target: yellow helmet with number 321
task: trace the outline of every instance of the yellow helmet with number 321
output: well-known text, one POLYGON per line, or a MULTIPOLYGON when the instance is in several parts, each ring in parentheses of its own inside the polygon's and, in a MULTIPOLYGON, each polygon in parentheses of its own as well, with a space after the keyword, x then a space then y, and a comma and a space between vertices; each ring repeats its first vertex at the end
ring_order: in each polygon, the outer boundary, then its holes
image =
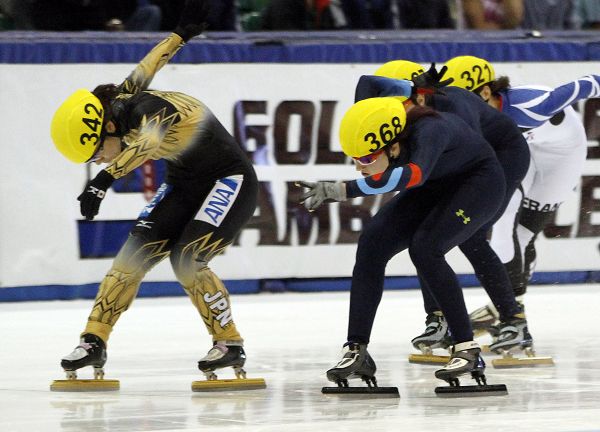
POLYGON ((342 150, 348 156, 355 158, 366 156, 383 148, 392 142, 401 132, 404 128, 406 123, 406 112, 403 104, 398 98, 390 97, 362 99, 347 110, 341 121, 339 135, 342 150))
POLYGON ((463 88, 470 91, 477 90, 482 86, 495 80, 495 73, 494 69, 490 63, 484 59, 472 56, 457 56, 447 61, 445 65, 448 68, 442 79, 452 78, 455 80, 449 85, 463 88))
POLYGON ((104 111, 100 100, 92 93, 85 89, 78 89, 57 109, 51 123, 51 137, 58 151, 71 161, 77 163, 87 162, 94 154, 100 141, 101 134, 104 117, 104 111))
POLYGON ((395 60, 386 63, 377 69, 374 75, 379 76, 396 79, 411 80, 425 72, 423 66, 415 62, 404 60, 395 60))

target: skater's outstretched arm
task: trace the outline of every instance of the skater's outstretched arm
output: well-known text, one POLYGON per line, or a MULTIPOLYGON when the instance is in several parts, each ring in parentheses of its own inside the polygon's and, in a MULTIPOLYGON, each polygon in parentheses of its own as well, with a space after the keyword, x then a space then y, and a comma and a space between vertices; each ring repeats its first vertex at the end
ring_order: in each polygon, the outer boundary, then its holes
POLYGON ((178 51, 184 44, 184 42, 180 35, 173 33, 157 44, 140 62, 137 66, 119 87, 123 93, 134 94, 138 93, 147 89, 155 75, 178 51))
POLYGON ((173 33, 156 45, 141 61, 138 65, 120 86, 121 91, 125 93, 134 94, 147 89, 155 75, 179 50, 188 40, 202 33, 205 27, 205 22, 208 11, 208 5, 206 0, 187 0, 183 10, 178 24, 173 33))
POLYGON ((556 114, 562 111, 567 107, 581 100, 600 96, 600 75, 588 75, 579 79, 560 86, 554 89, 546 90, 534 87, 518 87, 507 90, 508 100, 508 105, 502 109, 518 122, 519 127, 528 128, 538 127, 556 114))

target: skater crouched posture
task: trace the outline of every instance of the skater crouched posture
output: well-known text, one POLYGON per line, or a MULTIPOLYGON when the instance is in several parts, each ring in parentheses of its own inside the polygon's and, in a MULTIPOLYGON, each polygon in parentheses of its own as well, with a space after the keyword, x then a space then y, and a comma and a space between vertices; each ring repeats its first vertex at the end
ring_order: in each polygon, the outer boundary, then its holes
MULTIPOLYGON (((78 347, 62 359, 61 366, 74 377, 75 370, 88 365, 101 369, 106 360, 106 348, 111 331, 122 313, 128 309, 136 295, 144 275, 154 266, 169 255, 174 272, 200 314, 213 340, 214 346, 199 363, 199 368, 213 378, 215 369, 232 365, 242 377, 245 358, 242 338, 232 318, 228 290, 208 266, 211 259, 225 250, 252 215, 256 206, 258 184, 253 166, 240 146, 205 105, 191 96, 177 92, 146 90, 154 75, 183 45, 188 39, 200 33, 202 26, 180 21, 180 26, 149 53, 121 85, 100 85, 92 92, 80 89, 68 98, 57 111, 52 122, 52 138, 58 150, 67 158, 76 163, 95 162, 108 164, 86 187, 79 197, 81 214, 90 221, 97 215, 101 202, 112 183, 149 160, 165 159, 167 166, 166 181, 139 216, 135 225, 100 285, 95 302, 78 347)), ((191 0, 186 4, 202 8, 203 2, 191 0)), ((200 18, 183 12, 182 18, 200 18)))
MULTIPOLYGON (((486 104, 482 99, 462 88, 444 86, 453 82, 453 78, 440 81, 445 69, 438 72, 433 65, 426 73, 420 64, 402 60, 395 60, 385 64, 376 71, 374 76, 361 76, 356 89, 356 99, 380 96, 409 96, 414 104, 427 105, 438 111, 453 113, 460 117, 490 144, 502 168, 506 182, 506 192, 497 213, 470 238, 458 246, 471 264, 480 282, 497 308, 501 322, 516 325, 527 325, 522 309, 516 302, 507 270, 487 240, 488 233, 493 225, 503 214, 513 194, 519 187, 528 170, 530 159, 530 153, 527 143, 516 124, 511 118, 486 104)), ((427 316, 425 332, 412 340, 413 345, 424 352, 424 356, 412 355, 408 359, 413 362, 437 362, 445 357, 431 356, 432 348, 446 348, 449 343, 448 328, 443 316, 425 283, 421 279, 421 284, 427 316)), ((514 346, 531 343, 522 333, 513 335, 510 341, 514 346)), ((502 346, 507 347, 509 341, 505 340, 502 346)))
MULTIPOLYGON (((448 60, 443 78, 453 78, 452 85, 474 92, 490 105, 512 118, 522 131, 530 148, 532 162, 519 190, 515 192, 505 212, 493 227, 491 245, 507 268, 515 295, 521 304, 534 267, 536 257, 535 240, 547 224, 552 221, 557 209, 579 183, 587 153, 587 138, 581 119, 571 105, 581 100, 600 96, 600 75, 588 75, 555 88, 528 85, 515 87, 510 86, 509 77, 496 77, 494 67, 484 59, 471 56, 461 56, 448 60)), ((523 334, 531 341, 526 323, 511 325, 497 324, 498 312, 494 303, 478 309, 471 314, 474 326, 485 329, 498 336, 494 345, 500 349, 510 350, 512 337, 515 333, 523 334)))
POLYGON ((473 340, 473 334, 459 283, 454 272, 445 259, 445 254, 468 239, 497 212, 505 193, 505 180, 490 145, 454 114, 438 112, 426 107, 413 107, 406 113, 404 105, 397 97, 366 98, 354 104, 343 117, 340 128, 340 140, 344 153, 354 159, 356 168, 365 178, 346 182, 300 183, 309 189, 303 196, 307 209, 313 210, 325 202, 342 201, 351 198, 394 191, 401 192, 385 204, 364 227, 359 239, 352 279, 348 332, 343 359, 327 373, 327 378, 341 386, 347 385, 347 379, 359 377, 371 383, 377 368, 367 349, 377 308, 382 296, 386 265, 391 258, 407 248, 412 261, 434 296, 448 322, 454 343, 450 362, 434 374, 456 386, 458 376, 469 373, 480 382, 484 380, 484 363, 480 356, 480 347, 473 340))

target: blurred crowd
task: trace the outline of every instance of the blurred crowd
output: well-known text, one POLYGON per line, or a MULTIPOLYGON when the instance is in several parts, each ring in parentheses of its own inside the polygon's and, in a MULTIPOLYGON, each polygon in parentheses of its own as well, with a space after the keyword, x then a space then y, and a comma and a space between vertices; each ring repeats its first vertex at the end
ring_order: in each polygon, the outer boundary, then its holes
MULTIPOLYGON (((207 0, 210 4, 207 31, 311 30, 366 29, 468 29, 494 30, 507 29, 557 30, 568 29, 600 29, 600 0, 207 0)), ((167 31, 174 28, 185 0, 0 0, 0 30, 38 30, 61 31, 97 30, 130 31, 167 31)))

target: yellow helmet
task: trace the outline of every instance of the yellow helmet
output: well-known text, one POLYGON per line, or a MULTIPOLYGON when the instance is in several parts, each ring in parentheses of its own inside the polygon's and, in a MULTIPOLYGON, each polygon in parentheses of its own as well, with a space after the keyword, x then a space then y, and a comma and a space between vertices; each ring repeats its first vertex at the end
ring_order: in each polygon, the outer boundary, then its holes
POLYGON ((472 56, 457 56, 447 61, 445 65, 448 68, 442 79, 452 78, 455 80, 449 85, 460 87, 469 91, 473 91, 495 80, 495 73, 494 69, 490 63, 484 59, 472 56))
POLYGON ((355 158, 362 157, 379 150, 389 144, 399 135, 406 125, 406 112, 403 104, 398 98, 390 97, 364 99, 354 104, 344 115, 341 121, 339 136, 342 149, 346 155, 355 158))
POLYGON ((395 60, 386 63, 377 69, 374 75, 379 76, 396 79, 411 80, 417 76, 423 74, 425 71, 422 65, 406 60, 395 60))
POLYGON ((71 161, 77 163, 82 163, 87 161, 93 156, 99 143, 104 117, 104 112, 101 102, 96 96, 86 89, 78 89, 57 109, 51 123, 51 137, 58 151, 71 161))

